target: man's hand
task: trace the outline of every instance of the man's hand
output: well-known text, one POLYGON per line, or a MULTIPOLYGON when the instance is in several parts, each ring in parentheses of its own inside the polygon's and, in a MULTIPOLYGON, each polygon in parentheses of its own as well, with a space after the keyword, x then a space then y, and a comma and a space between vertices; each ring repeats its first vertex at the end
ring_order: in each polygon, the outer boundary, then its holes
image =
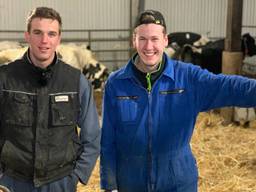
POLYGON ((0 192, 10 192, 10 190, 6 187, 2 185, 0 185, 0 192))
MULTIPOLYGON (((118 192, 118 190, 106 190, 103 192, 118 192)), ((0 192, 1 192, 1 191, 0 190, 0 192)))

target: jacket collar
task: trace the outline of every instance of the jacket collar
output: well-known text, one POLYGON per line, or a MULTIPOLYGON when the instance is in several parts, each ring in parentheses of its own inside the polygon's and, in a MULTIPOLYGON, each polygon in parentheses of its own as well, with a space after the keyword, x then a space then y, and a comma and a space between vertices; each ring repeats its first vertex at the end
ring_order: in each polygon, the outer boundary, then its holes
MULTIPOLYGON (((120 79, 135 78, 135 75, 133 70, 132 69, 132 65, 134 65, 134 55, 128 62, 126 66, 121 71, 118 77, 120 79)), ((175 80, 174 77, 174 61, 171 59, 164 53, 164 55, 162 55, 166 58, 164 59, 166 63, 165 64, 165 68, 163 72, 163 76, 164 75, 168 77, 173 80, 175 80)))
MULTIPOLYGON (((35 66, 31 60, 29 54, 30 49, 28 48, 26 52, 24 53, 23 58, 26 62, 27 63, 28 63, 35 67, 36 68, 40 68, 36 66, 35 66)), ((55 51, 55 55, 54 58, 52 62, 49 66, 46 67, 48 68, 52 68, 57 62, 58 64, 59 59, 57 54, 55 51)))
POLYGON ((57 66, 58 66, 59 60, 56 53, 55 52, 55 56, 51 64, 45 68, 41 68, 34 65, 31 60, 29 56, 29 47, 28 50, 24 53, 23 58, 24 62, 25 60, 25 65, 28 66, 28 67, 36 76, 39 84, 43 86, 47 85, 50 80, 52 78, 57 66))

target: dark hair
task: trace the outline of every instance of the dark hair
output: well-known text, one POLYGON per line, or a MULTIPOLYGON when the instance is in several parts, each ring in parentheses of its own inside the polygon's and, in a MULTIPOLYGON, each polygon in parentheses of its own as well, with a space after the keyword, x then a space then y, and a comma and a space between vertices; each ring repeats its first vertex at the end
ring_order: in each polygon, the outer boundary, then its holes
POLYGON ((31 23, 34 18, 45 18, 55 20, 59 21, 58 22, 60 27, 59 32, 60 33, 61 33, 62 23, 61 17, 60 17, 59 13, 55 10, 51 8, 45 7, 37 7, 29 13, 26 21, 27 27, 27 31, 30 32, 31 27, 31 23))
POLYGON ((138 16, 136 20, 134 28, 138 27, 140 25, 145 24, 149 24, 151 23, 161 25, 164 27, 164 33, 166 33, 166 25, 165 20, 163 16, 159 11, 153 10, 146 10, 142 12, 141 12, 138 16))

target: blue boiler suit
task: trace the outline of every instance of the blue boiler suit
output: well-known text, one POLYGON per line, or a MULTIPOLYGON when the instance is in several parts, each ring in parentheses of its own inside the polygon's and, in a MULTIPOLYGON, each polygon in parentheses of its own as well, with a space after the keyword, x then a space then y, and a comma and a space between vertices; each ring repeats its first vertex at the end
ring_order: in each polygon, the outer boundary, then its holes
POLYGON ((133 62, 131 59, 126 66, 111 74, 106 84, 104 97, 102 135, 101 142, 101 188, 111 190, 116 189, 120 192, 197 192, 198 170, 196 162, 191 150, 190 143, 198 113, 212 109, 227 106, 232 106, 251 107, 256 106, 256 81, 239 76, 232 75, 228 76, 222 74, 216 75, 204 70, 197 66, 169 59, 165 54, 165 68, 163 72, 154 84, 150 93, 142 86, 134 74, 132 68, 133 62))

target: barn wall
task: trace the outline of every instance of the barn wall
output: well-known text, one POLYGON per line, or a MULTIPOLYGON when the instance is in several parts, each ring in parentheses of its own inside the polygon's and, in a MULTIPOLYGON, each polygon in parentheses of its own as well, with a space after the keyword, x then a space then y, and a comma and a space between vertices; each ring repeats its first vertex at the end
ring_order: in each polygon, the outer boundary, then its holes
MULTIPOLYGON (((55 8, 61 13, 63 20, 63 29, 125 29, 129 28, 130 17, 129 12, 129 6, 130 0, 109 0, 105 1, 101 0, 76 0, 72 1, 68 0, 28 0, 24 1, 16 0, 0 0, 0 30, 24 30, 24 26, 25 18, 29 10, 37 6, 49 6, 55 8)), ((180 31, 192 31, 207 35, 210 37, 225 37, 226 23, 227 0, 149 0, 145 0, 145 9, 151 8, 160 10, 165 15, 169 32, 180 31)), ((243 25, 256 25, 256 0, 244 0, 243 15, 243 25)), ((256 28, 243 28, 243 32, 250 32, 256 37, 256 28)), ((66 34, 69 36, 73 34, 66 34)))
MULTIPOLYGON (((183 31, 190 31, 195 32, 206 35, 211 38, 216 38, 225 37, 226 31, 227 0, 157 0, 159 1, 151 0, 145 0, 145 9, 158 9, 165 15, 167 24, 167 28, 168 32, 183 31)), ((255 16, 256 8, 256 0, 244 0, 243 15, 243 25, 252 25, 256 26, 256 14, 255 16)), ((243 28, 243 32, 250 32, 254 36, 256 36, 256 28, 243 28)))
POLYGON ((254 0, 242 0, 244 1, 243 10, 243 20, 242 22, 244 26, 254 26, 254 28, 247 27, 243 27, 242 29, 242 33, 247 33, 247 32, 251 33, 255 38, 256 36, 256 1, 254 0))
MULTIPOLYGON (((81 29, 129 29, 130 21, 130 0, 74 0, 75 1, 68 0, 28 0, 24 1, 18 0, 0 0, 0 30, 25 30, 25 19, 29 11, 38 6, 47 6, 52 7, 60 13, 62 17, 64 30, 81 29)), ((114 42, 94 42, 91 46, 92 50, 105 49, 129 49, 129 42, 121 42, 118 41, 114 42)), ((96 32, 91 34, 91 38, 127 38, 131 34, 128 32, 96 32)), ((124 59, 128 59, 130 53, 126 52, 116 53, 118 52, 110 53, 112 52, 104 53, 101 52, 97 54, 99 60, 124 59)), ((89 36, 87 32, 65 32, 61 34, 63 40, 68 39, 81 38, 86 40, 89 36)), ((23 33, 0 33, 0 40, 11 39, 23 39, 23 33)), ((120 63, 116 63, 112 64, 110 61, 109 65, 120 65, 120 63)))
MULTIPOLYGON (((0 0, 0 30, 25 30, 25 18, 29 10, 39 6, 47 6, 55 8, 61 14, 63 21, 63 29, 129 29, 130 21, 130 0, 42 0, 28 0, 24 1, 18 0, 0 0)), ((145 0, 145 9, 157 9, 161 11, 166 18, 168 32, 183 31, 191 31, 206 35, 211 38, 220 38, 225 36, 226 30, 226 22, 227 0, 145 0)), ((243 25, 252 26, 256 26, 256 0, 244 0, 243 13, 243 25)), ((107 49, 129 49, 130 45, 128 41, 116 41, 112 42, 94 42, 92 46, 92 50, 107 49)), ((100 60, 126 60, 130 57, 128 52, 98 52, 96 54, 100 60)), ((129 36, 129 32, 99 32, 93 34, 92 38, 125 38, 129 36)), ((88 33, 75 32, 75 33, 69 32, 62 33, 63 38, 88 38, 88 33)), ((23 34, 0 33, 0 39, 8 38, 18 38, 23 39, 23 34)), ((244 27, 242 30, 243 33, 249 32, 256 38, 256 28, 244 27)), ((125 62, 123 61, 112 63, 111 61, 106 64, 109 66, 119 66, 125 62)))
POLYGON ((35 7, 40 6, 49 6, 54 8, 61 13, 63 20, 64 25, 63 26, 64 29, 88 29, 125 28, 129 28, 129 8, 129 0, 109 0, 105 1, 99 0, 76 0, 72 1, 68 0, 28 0, 24 1, 16 0, 0 0, 0 29, 15 29, 19 30, 24 29, 24 20, 28 12, 35 7))
MULTIPOLYGON (((28 0, 24 1, 16 0, 0 0, 0 30, 25 30, 25 19, 29 11, 38 6, 47 6, 55 8, 61 14, 63 21, 63 29, 129 29, 129 9, 125 9, 129 6, 129 1, 111 0, 106 1, 98 0, 88 1, 90 0, 76 0, 72 1, 68 0, 28 0)), ((62 37, 81 38, 85 38, 89 35, 82 33, 64 33, 62 37)), ((23 38, 23 34, 14 34, 0 34, 2 37, 17 38, 23 38)), ((112 36, 112 33, 107 33, 106 36, 112 36)), ((102 36, 100 33, 94 35, 102 36)))

